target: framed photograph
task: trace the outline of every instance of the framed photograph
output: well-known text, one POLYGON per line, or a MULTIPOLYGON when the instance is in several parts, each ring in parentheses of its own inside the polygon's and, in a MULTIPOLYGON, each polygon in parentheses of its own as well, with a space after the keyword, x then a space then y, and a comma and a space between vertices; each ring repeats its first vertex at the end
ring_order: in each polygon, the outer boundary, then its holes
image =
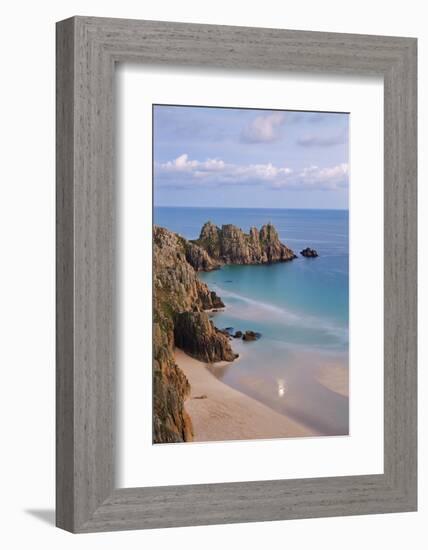
POLYGON ((417 508, 416 247, 416 39, 129 20, 75 17, 57 23, 57 526, 73 532, 87 532, 411 511, 417 508))

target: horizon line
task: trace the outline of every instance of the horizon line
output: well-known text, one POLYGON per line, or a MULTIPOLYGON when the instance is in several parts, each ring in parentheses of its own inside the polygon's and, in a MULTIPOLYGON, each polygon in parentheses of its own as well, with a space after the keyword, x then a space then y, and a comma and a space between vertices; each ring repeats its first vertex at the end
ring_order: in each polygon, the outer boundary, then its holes
POLYGON ((201 209, 205 208, 216 209, 247 209, 270 210, 321 210, 344 211, 349 212, 349 208, 320 208, 312 207, 314 208, 294 207, 251 207, 253 206, 245 207, 223 206, 193 206, 160 205, 155 205, 154 203, 153 208, 192 208, 201 209))

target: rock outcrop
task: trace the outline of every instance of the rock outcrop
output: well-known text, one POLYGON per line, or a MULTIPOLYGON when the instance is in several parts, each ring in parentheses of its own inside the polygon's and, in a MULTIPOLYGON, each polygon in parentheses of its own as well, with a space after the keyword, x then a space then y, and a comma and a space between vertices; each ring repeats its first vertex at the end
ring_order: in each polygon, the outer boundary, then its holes
POLYGON ((153 329, 153 353, 154 357, 153 366, 153 443, 172 443, 192 440, 193 434, 191 419, 184 409, 184 400, 190 393, 190 386, 183 372, 175 365, 173 351, 173 344, 170 331, 172 327, 167 325, 162 329, 160 323, 155 321, 153 329))
POLYGON ((231 224, 224 225, 220 228, 212 223, 207 221, 202 228, 199 239, 192 243, 206 251, 211 259, 219 265, 224 264, 262 264, 289 261, 296 257, 293 251, 280 242, 278 234, 274 226, 270 223, 265 225, 259 230, 255 227, 251 228, 249 234, 244 233, 241 229, 231 224))
POLYGON ((195 269, 189 261, 189 249, 192 258, 202 258, 208 268, 216 264, 189 245, 185 239, 163 228, 155 227, 153 233, 153 317, 153 442, 158 443, 188 441, 192 439, 192 427, 191 420, 184 408, 184 400, 188 396, 190 389, 187 379, 174 361, 174 346, 177 345, 192 356, 205 361, 233 360, 235 356, 232 351, 228 338, 222 334, 212 325, 205 310, 225 306, 220 298, 198 279, 195 269))
POLYGON ((180 348, 184 350, 190 355, 208 363, 220 361, 232 361, 238 356, 233 353, 229 343, 229 338, 221 331, 217 329, 209 319, 206 313, 202 312, 184 312, 177 315, 175 320, 174 331, 175 344, 180 348))
POLYGON ((202 228, 199 239, 191 242, 164 228, 154 226, 153 235, 153 393, 153 443, 191 441, 193 436, 191 420, 184 408, 184 402, 190 391, 190 386, 184 374, 174 361, 174 346, 178 347, 190 355, 205 362, 232 361, 237 357, 230 345, 230 339, 242 337, 246 342, 258 339, 260 335, 251 331, 233 333, 233 329, 221 331, 210 321, 207 311, 225 308, 221 298, 197 277, 197 272, 217 269, 225 264, 261 264, 288 261, 296 257, 293 251, 280 242, 277 232, 271 223, 258 230, 254 226, 248 235, 234 225, 223 225, 221 229, 208 221, 202 228))
POLYGON ((194 243, 187 241, 185 243, 185 251, 186 259, 191 266, 197 271, 211 271, 220 267, 220 263, 212 259, 208 254, 206 250, 194 243))
POLYGON ((318 254, 316 250, 309 247, 306 248, 300 252, 301 255, 308 258, 313 258, 318 257, 318 254))
POLYGON ((247 330, 242 337, 243 340, 246 341, 254 341, 260 338, 261 335, 260 334, 250 330, 247 330))

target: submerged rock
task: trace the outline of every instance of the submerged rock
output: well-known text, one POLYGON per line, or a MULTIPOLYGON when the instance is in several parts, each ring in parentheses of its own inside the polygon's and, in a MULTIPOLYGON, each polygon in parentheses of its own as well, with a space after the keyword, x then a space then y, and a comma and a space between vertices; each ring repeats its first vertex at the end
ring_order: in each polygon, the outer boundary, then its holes
POLYGON ((233 338, 242 338, 243 334, 242 331, 238 330, 238 332, 237 330, 233 336, 235 337, 233 338))
POLYGON ((316 250, 309 247, 306 248, 300 252, 301 255, 308 258, 313 258, 318 257, 318 254, 316 250))

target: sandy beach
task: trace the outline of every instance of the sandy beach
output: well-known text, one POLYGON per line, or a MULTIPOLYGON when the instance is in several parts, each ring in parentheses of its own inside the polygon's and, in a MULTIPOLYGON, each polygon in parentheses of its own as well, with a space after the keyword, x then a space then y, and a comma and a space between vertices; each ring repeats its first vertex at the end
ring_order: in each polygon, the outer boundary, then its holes
POLYGON ((265 405, 225 384, 216 378, 206 367, 204 363, 192 358, 177 348, 175 354, 176 362, 185 374, 191 386, 191 396, 186 400, 185 409, 191 416, 194 432, 194 441, 214 441, 295 437, 313 436, 320 435, 282 414, 278 413, 265 405))
POLYGON ((318 382, 330 390, 344 397, 349 397, 349 371, 347 367, 336 365, 326 365, 319 369, 317 377, 318 382))

